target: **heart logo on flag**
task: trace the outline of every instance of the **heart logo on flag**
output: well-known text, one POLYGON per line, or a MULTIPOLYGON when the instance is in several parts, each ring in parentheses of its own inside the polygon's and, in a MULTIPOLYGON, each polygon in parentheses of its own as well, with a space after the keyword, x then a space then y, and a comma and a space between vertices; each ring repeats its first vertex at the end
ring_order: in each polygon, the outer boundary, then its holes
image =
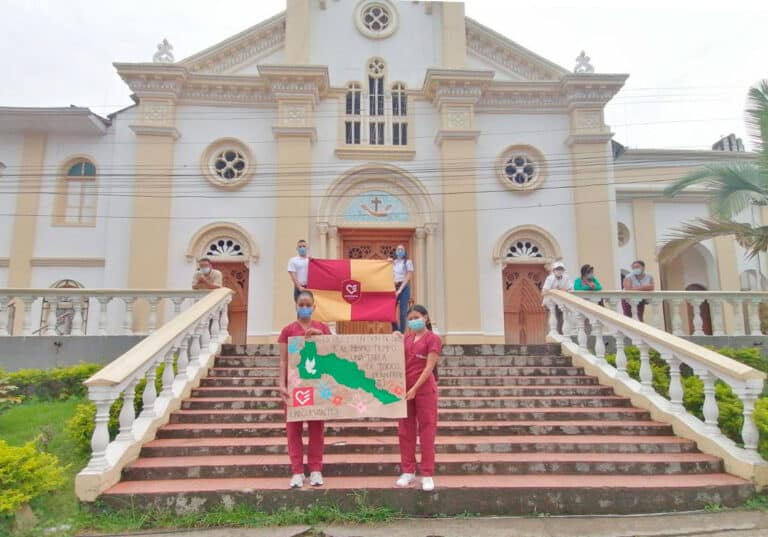
POLYGON ((362 292, 361 283, 356 280, 343 280, 341 288, 342 296, 347 303, 353 304, 359 301, 361 297, 362 292))
POLYGON ((305 388, 295 388, 293 392, 293 406, 296 407, 314 406, 314 388, 310 387, 305 388))

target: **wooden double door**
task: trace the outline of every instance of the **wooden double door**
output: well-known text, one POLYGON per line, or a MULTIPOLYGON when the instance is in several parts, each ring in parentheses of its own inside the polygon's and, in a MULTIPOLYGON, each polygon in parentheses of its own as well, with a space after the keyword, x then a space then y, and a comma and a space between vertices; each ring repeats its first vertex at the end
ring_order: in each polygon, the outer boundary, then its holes
POLYGON ((244 345, 247 341, 247 318, 249 287, 249 269, 246 263, 238 262, 220 262, 212 261, 212 267, 222 272, 223 280, 223 285, 233 291, 233 296, 228 308, 229 325, 228 329, 234 344, 244 345))
POLYGON ((542 287, 547 276, 547 272, 543 265, 525 265, 511 264, 504 267, 502 274, 504 301, 505 343, 527 345, 544 343, 547 331, 547 310, 542 304, 542 287))
MULTIPOLYGON (((414 259, 413 242, 413 230, 375 230, 339 229, 341 251, 337 253, 344 259, 368 259, 385 260, 389 258, 394 258, 397 245, 401 244, 405 246, 408 257, 415 265, 420 260, 414 259)), ((388 334, 392 332, 391 322, 350 321, 337 323, 337 334, 388 334)), ((411 305, 413 302, 417 283, 412 274, 411 283, 411 305)))

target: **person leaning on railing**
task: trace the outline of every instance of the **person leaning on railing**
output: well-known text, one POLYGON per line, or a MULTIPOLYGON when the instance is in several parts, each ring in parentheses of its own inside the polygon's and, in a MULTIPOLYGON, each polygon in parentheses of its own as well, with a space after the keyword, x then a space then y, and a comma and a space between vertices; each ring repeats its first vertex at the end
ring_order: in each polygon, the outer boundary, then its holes
MULTIPOLYGON (((654 277, 645 271, 645 263, 641 260, 637 260, 632 263, 632 272, 624 278, 623 287, 624 291, 653 291, 655 287, 654 277)), ((642 299, 637 306, 637 317, 642 323, 643 319, 645 306, 648 302, 642 299)), ((626 300, 622 300, 622 308, 625 315, 632 318, 632 305, 626 300)))

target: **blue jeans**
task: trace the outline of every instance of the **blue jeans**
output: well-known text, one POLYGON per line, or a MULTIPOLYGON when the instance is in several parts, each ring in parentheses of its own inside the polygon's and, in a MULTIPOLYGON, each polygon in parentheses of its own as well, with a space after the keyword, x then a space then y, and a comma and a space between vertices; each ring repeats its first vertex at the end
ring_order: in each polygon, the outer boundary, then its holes
MULTIPOLYGON (((399 307, 399 323, 396 322, 392 323, 393 331, 399 331, 405 333, 407 324, 406 321, 411 292, 410 283, 408 283, 396 299, 396 307, 399 307)), ((396 283, 396 289, 400 288, 401 284, 396 283)))

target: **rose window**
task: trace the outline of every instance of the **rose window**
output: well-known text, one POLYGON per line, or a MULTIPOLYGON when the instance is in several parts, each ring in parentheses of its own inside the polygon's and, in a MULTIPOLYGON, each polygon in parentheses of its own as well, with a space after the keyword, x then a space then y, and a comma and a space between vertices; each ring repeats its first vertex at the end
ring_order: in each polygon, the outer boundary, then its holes
POLYGON ((519 186, 524 186, 532 182, 535 178, 537 171, 536 163, 526 154, 515 154, 506 161, 504 167, 504 173, 508 180, 519 186))
POLYGON ((365 8, 362 13, 362 21, 365 28, 372 32, 377 33, 384 31, 389 27, 392 19, 391 15, 385 7, 378 4, 374 4, 365 8))
POLYGON ((242 177, 247 167, 247 162, 242 153, 232 149, 227 149, 217 154, 214 158, 213 166, 218 177, 225 181, 236 181, 242 177))

